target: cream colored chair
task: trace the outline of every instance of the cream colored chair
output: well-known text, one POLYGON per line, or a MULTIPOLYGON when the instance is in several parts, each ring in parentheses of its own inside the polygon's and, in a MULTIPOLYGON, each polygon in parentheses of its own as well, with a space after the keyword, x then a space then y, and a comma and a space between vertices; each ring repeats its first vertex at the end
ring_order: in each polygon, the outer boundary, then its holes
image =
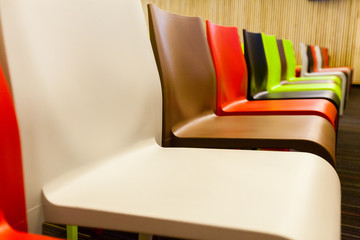
POLYGON ((160 82, 140 2, 135 0, 2 0, 1 11, 3 32, 20 128, 25 172, 27 207, 30 213, 35 207, 44 208, 45 220, 49 222, 145 233, 183 238, 202 239, 340 239, 340 183, 334 168, 323 159, 310 153, 177 148, 163 148, 159 145, 161 133, 161 95, 160 82))

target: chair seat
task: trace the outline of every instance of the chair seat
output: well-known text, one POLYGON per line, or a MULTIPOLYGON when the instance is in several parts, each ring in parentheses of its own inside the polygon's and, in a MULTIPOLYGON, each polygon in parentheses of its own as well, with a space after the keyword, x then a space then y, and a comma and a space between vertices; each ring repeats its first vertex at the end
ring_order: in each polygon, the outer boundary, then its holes
POLYGON ((336 94, 334 92, 330 91, 307 91, 285 92, 274 92, 270 93, 266 91, 263 92, 260 92, 253 96, 252 95, 253 99, 258 100, 280 99, 310 99, 308 98, 317 99, 326 99, 332 102, 336 108, 339 108, 340 104, 340 100, 336 94))
POLYGON ((347 67, 332 67, 330 68, 325 68, 317 69, 316 72, 328 72, 339 71, 343 72, 347 74, 351 74, 351 70, 347 67))
POLYGON ((328 86, 324 86, 323 84, 313 83, 315 84, 295 84, 283 85, 279 85, 273 86, 270 90, 269 88, 269 92, 287 92, 306 91, 310 91, 319 90, 317 91, 324 90, 330 90, 334 91, 337 96, 338 96, 340 100, 342 96, 341 93, 341 89, 338 85, 334 84, 325 84, 328 86))
POLYGON ((335 170, 321 158, 312 154, 296 152, 248 151, 230 150, 162 148, 150 141, 125 154, 112 157, 99 164, 82 169, 46 184, 43 191, 46 220, 57 223, 69 223, 84 226, 124 230, 183 238, 200 239, 330 239, 340 235, 340 184, 335 170), (326 228, 319 227, 320 221, 326 228))
POLYGON ((324 76, 321 76, 317 77, 296 77, 290 78, 287 80, 285 81, 289 82, 293 82, 312 83, 336 83, 337 85, 341 87, 342 86, 342 82, 340 78, 333 76, 327 76, 329 77, 324 76))
POLYGON ((337 111, 336 107, 332 104, 326 104, 329 103, 325 101, 321 101, 310 99, 304 99, 300 101, 293 99, 295 100, 287 101, 278 100, 254 101, 242 100, 236 101, 222 107, 221 115, 232 115, 236 114, 241 115, 302 115, 315 115, 320 116, 328 120, 332 124, 335 129, 337 128, 337 111))
POLYGON ((250 149, 257 148, 285 148, 314 153, 324 158, 331 164, 335 165, 335 132, 332 125, 328 121, 321 117, 317 116, 270 116, 218 116, 210 112, 200 117, 187 122, 177 124, 172 129, 173 138, 171 144, 172 146, 191 147, 226 148, 233 148, 237 149, 242 148, 250 149))

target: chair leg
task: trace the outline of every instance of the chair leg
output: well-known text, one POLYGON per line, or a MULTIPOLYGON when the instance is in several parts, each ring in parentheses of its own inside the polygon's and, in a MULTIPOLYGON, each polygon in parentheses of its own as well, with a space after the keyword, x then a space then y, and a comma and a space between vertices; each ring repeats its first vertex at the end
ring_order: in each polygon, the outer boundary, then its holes
POLYGON ((68 225, 66 226, 67 232, 67 240, 78 240, 78 227, 74 225, 68 225))
POLYGON ((139 233, 139 235, 138 240, 152 240, 152 235, 147 234, 143 234, 139 233))

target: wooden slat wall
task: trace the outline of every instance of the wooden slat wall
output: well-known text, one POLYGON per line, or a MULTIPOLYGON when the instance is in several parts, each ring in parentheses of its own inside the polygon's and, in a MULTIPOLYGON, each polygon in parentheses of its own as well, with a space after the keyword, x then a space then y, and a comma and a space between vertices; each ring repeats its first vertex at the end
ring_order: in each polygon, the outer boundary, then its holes
POLYGON ((200 16, 204 20, 208 19, 217 24, 228 26, 238 26, 240 34, 243 27, 249 31, 260 32, 264 32, 268 34, 273 34, 278 37, 289 39, 293 41, 298 63, 300 63, 299 43, 304 42, 308 44, 318 45, 328 47, 331 56, 330 61, 330 66, 353 66, 355 70, 354 79, 354 84, 360 84, 360 33, 358 33, 360 20, 359 14, 360 8, 360 0, 328 0, 316 2, 305 0, 142 0, 144 11, 147 19, 147 14, 146 3, 151 2, 163 9, 178 14, 190 16, 200 16))

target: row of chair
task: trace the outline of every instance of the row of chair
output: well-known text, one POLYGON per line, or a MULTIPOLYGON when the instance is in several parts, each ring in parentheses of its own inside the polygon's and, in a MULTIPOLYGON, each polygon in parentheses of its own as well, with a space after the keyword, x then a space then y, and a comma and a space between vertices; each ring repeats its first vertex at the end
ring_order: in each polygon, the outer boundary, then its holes
MULTIPOLYGON (((337 72, 335 71, 343 72, 349 80, 351 79, 352 69, 351 67, 335 67, 329 68, 328 66, 323 68, 322 65, 322 55, 324 55, 324 58, 328 58, 327 51, 325 50, 324 52, 324 47, 322 51, 319 46, 314 46, 310 45, 306 47, 308 48, 307 54, 307 58, 311 59, 312 64, 309 64, 309 69, 307 69, 311 72, 337 72)), ((325 64, 328 65, 328 64, 329 63, 325 64)))
POLYGON ((327 159, 331 164, 335 165, 335 149, 337 112, 335 106, 328 100, 312 99, 314 88, 316 93, 323 88, 341 98, 341 88, 334 83, 298 84, 280 84, 281 77, 280 60, 277 48, 277 42, 274 36, 244 32, 246 55, 249 61, 246 66, 244 56, 241 51, 241 46, 236 28, 229 28, 217 26, 207 21, 208 37, 214 59, 216 74, 205 35, 200 22, 179 20, 177 15, 170 15, 159 10, 155 16, 152 10, 148 13, 151 17, 150 34, 161 78, 163 91, 164 110, 163 145, 167 146, 229 148, 284 148, 315 153, 327 159), (247 65, 251 67, 249 92, 255 101, 247 100, 247 65), (289 94, 284 97, 269 97, 272 93, 289 94), (213 102, 216 102, 216 109, 214 114, 213 102), (166 25, 153 21, 165 21, 166 25), (316 128, 316 132, 307 128, 316 128), (305 98, 301 100, 289 98, 305 98), (217 90, 214 88, 217 80, 217 90), (225 114, 229 117, 220 117, 225 114), (260 117, 255 115, 266 115, 260 117), (175 40, 174 35, 178 36, 175 40), (304 91, 295 91, 299 89, 304 91))
MULTIPOLYGON (((0 127, 13 130, 2 135, 12 139, 0 153, 7 157, 1 159, 1 164, 16 172, 1 179, 1 187, 9 185, 15 178, 19 183, 11 189, 5 190, 9 200, 0 207, 11 226, 26 222, 24 210, 24 194, 22 190, 22 163, 32 171, 25 172, 27 205, 37 203, 41 189, 45 220, 49 222, 195 239, 340 239, 340 182, 334 169, 337 121, 342 91, 335 78, 325 83, 288 84, 281 83, 281 58, 278 46, 286 47, 285 40, 279 41, 273 36, 244 31, 245 57, 242 51, 237 28, 219 26, 207 21, 205 31, 202 19, 171 14, 148 4, 150 38, 145 22, 140 1, 128 0, 91 1, 75 0, 47 1, 3 0, 1 18, 15 105, 20 131, 20 139, 13 103, 2 75, 1 96, 7 99, 1 102, 7 109, 7 123, 0 127), (12 199, 21 199, 20 204, 12 199), (281 86, 271 86, 275 82, 281 86)), ((20 234, 7 227, 0 230, 0 234, 20 234)), ((40 236, 21 234, 21 239, 44 239, 40 236)))
MULTIPOLYGON (((302 76, 336 76, 341 79, 342 86, 344 98, 343 105, 340 115, 342 115, 345 104, 348 99, 351 86, 352 78, 352 67, 338 68, 322 68, 321 66, 322 62, 321 51, 319 46, 306 45, 303 43, 300 44, 301 50, 301 56, 302 60, 301 73, 302 76)), ((325 53, 325 58, 327 55, 325 53)))

